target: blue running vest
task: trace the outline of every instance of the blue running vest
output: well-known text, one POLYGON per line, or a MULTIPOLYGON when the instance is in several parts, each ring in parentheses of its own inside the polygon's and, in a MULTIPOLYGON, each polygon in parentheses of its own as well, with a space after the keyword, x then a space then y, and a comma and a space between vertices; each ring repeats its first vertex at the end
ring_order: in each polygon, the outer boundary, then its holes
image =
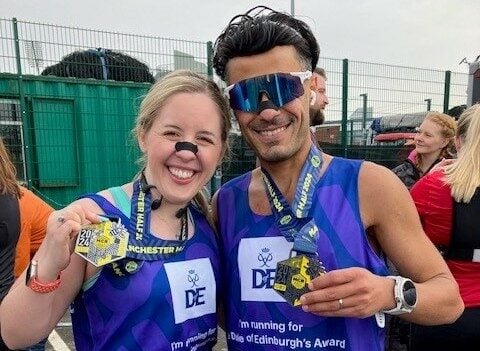
MULTIPOLYGON (((365 319, 351 318, 326 318, 303 312, 301 308, 291 306, 272 289, 277 262, 288 258, 292 245, 282 236, 275 223, 274 215, 263 216, 253 213, 249 206, 248 189, 251 179, 251 172, 227 182, 219 192, 217 209, 224 266, 225 292, 227 320, 227 332, 229 351, 240 350, 272 351, 277 350, 310 350, 384 351, 385 330, 378 327, 374 316, 365 319)), ((314 217, 320 233, 317 245, 318 254, 327 271, 350 267, 363 267, 377 275, 387 275, 388 271, 383 259, 376 254, 369 243, 360 217, 358 190, 358 176, 362 161, 334 158, 317 184, 309 216, 314 217)))
MULTIPOLYGON (((72 322, 76 349, 80 351, 105 350, 128 351, 141 350, 204 351, 211 350, 216 343, 217 331, 216 299, 220 286, 220 275, 219 254, 216 236, 202 213, 193 205, 188 206, 195 225, 195 232, 187 242, 183 251, 169 256, 164 260, 144 261, 132 261, 140 266, 135 273, 116 270, 110 265, 104 267, 92 285, 82 290, 75 299, 72 305, 72 322)), ((96 201, 106 214, 121 217, 123 223, 128 229, 129 218, 105 199, 98 195, 89 196, 96 201)), ((116 263, 122 264, 128 257, 116 263)))

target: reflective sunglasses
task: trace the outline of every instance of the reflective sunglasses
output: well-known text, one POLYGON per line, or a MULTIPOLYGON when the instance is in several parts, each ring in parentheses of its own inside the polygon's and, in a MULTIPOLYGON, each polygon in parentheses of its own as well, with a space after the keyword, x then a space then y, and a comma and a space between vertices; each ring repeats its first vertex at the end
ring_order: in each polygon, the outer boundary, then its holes
POLYGON ((251 78, 240 81, 225 88, 224 92, 230 103, 231 109, 247 112, 254 112, 258 111, 262 93, 266 93, 270 101, 274 103, 279 108, 304 94, 304 82, 312 76, 312 72, 307 71, 303 72, 275 73, 251 78))

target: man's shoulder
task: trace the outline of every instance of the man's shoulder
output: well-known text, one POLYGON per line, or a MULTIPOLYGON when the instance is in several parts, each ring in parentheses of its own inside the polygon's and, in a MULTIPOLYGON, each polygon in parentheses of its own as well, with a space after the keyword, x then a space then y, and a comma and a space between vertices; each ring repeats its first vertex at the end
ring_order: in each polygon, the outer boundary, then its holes
POLYGON ((369 161, 363 162, 359 172, 359 185, 366 193, 382 193, 386 195, 393 193, 399 189, 407 190, 399 177, 391 170, 379 164, 369 161))
POLYGON ((362 165, 366 161, 359 159, 350 159, 342 157, 334 156, 324 153, 323 156, 324 164, 324 168, 325 172, 332 172, 339 173, 337 172, 343 173, 345 172, 350 173, 352 170, 356 174, 362 165))

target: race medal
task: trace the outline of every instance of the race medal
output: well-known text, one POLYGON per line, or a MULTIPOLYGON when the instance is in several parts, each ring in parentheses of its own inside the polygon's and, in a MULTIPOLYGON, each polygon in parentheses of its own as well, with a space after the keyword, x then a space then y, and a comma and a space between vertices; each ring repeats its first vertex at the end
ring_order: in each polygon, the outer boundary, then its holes
POLYGON ((299 300, 302 295, 310 290, 308 288, 308 283, 316 277, 325 273, 325 269, 320 261, 315 257, 303 255, 298 255, 289 258, 289 259, 278 262, 277 264, 273 289, 283 297, 289 303, 294 306, 300 306, 300 301, 299 300))
POLYGON ((100 223, 87 225, 83 227, 77 237, 75 248, 75 252, 94 265, 98 267, 105 265, 123 258, 126 256, 129 232, 126 229, 120 222, 106 221, 100 223))

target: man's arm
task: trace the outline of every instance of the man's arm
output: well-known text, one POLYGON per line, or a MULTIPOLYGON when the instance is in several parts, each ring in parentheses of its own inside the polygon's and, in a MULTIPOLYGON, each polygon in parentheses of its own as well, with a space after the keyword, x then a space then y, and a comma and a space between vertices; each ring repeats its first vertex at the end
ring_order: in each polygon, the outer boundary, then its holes
MULTIPOLYGON (((363 219, 365 224, 373 229, 374 234, 382 249, 401 275, 412 279, 416 284, 418 302, 414 311, 410 314, 404 314, 405 319, 422 324, 440 324, 452 322, 463 312, 463 303, 460 297, 457 284, 440 254, 423 231, 417 211, 409 193, 402 183, 388 169, 366 161, 360 173, 359 186, 362 213, 367 215, 363 219)), ((393 299, 392 304, 386 307, 394 307, 393 299)))
MULTIPOLYGON (((360 206, 363 223, 401 275, 410 278, 415 282, 417 293, 417 305, 413 312, 401 316, 406 319, 416 323, 430 325, 450 323, 457 319, 463 310, 463 303, 459 295, 458 286, 443 259, 424 233, 413 202, 406 188, 392 172, 385 168, 366 161, 362 166, 359 177, 359 188, 360 206)), ((393 279, 377 276, 362 268, 348 268, 329 272, 313 280, 310 286, 313 291, 304 295, 301 300, 304 310, 326 316, 339 316, 366 317, 383 310, 388 310, 395 307, 393 279), (343 306, 339 306, 339 299, 343 300, 343 306)))

